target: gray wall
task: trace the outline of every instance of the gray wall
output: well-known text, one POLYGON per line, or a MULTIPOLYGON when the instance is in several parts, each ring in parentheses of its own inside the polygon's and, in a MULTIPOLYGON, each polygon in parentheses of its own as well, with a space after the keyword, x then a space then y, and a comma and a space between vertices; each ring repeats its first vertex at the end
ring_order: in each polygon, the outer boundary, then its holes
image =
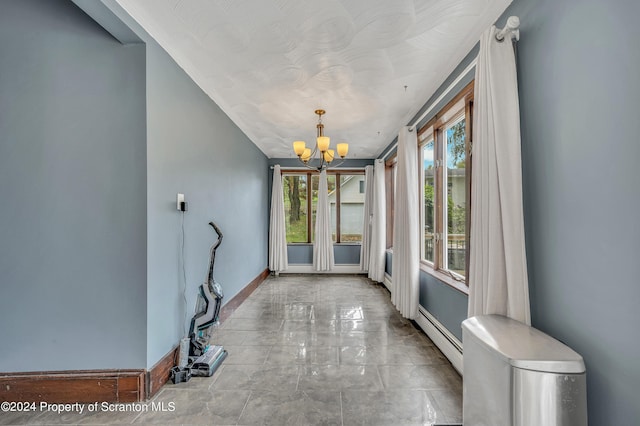
POLYGON ((268 226, 268 166, 266 157, 150 36, 113 1, 104 1, 106 5, 147 44, 147 112, 148 142, 147 146, 148 218, 147 366, 151 367, 183 337, 195 308, 197 288, 206 278, 210 248, 217 236, 207 222, 214 221, 224 233, 223 242, 217 251, 214 275, 223 288, 225 304, 267 267, 268 226), (190 209, 184 214, 186 295, 186 322, 183 297, 184 285, 181 257, 181 213, 176 210, 176 195, 183 192, 190 209))
MULTIPOLYGON (((640 122, 637 118, 637 100, 640 96, 640 52, 635 44, 640 38, 640 30, 634 21, 640 14, 640 3, 634 0, 598 1, 543 0, 535 1, 516 0, 497 22, 500 28, 511 14, 521 18, 521 38, 517 45, 521 122, 525 225, 533 325, 569 345, 584 356, 587 368, 589 420, 591 425, 636 424, 640 416, 636 389, 640 379, 640 344, 638 338, 640 296, 637 261, 640 254, 640 228, 638 224, 640 174, 638 170, 640 122)), ((466 306, 453 299, 461 297, 453 291, 448 294, 421 279, 421 303, 451 306, 451 319, 466 316, 466 306)), ((456 335, 460 327, 456 324, 446 326, 456 335)))
POLYGON ((213 219, 221 228, 225 238, 217 254, 215 273, 228 301, 267 267, 268 175, 267 159, 156 43, 113 2, 104 1, 115 14, 98 14, 121 18, 146 44, 123 46, 69 1, 2 2, 0 33, 4 42, 0 48, 0 194, 10 208, 0 210, 0 274, 2 281, 0 304, 1 339, 9 344, 0 345, 0 371, 17 371, 151 367, 179 341, 194 310, 197 287, 205 278, 210 247, 216 236, 207 223, 213 219), (185 241, 186 309, 183 300, 184 281, 180 259, 182 217, 175 207, 176 192, 185 192, 190 209, 184 216, 185 241))
POLYGON ((3 1, 0 6, 0 197, 3 201, 0 221, 0 371, 66 370, 124 368, 144 368, 146 363, 146 206, 145 59, 143 46, 124 47, 70 2, 54 0, 3 1))
POLYGON ((207 222, 214 221, 224 234, 222 245, 217 249, 214 276, 222 286, 226 303, 267 267, 268 212, 264 212, 267 205, 267 159, 230 120, 156 44, 148 41, 148 123, 149 127, 148 160, 148 362, 149 367, 168 352, 183 335, 184 312, 182 271, 178 253, 181 229, 181 214, 176 210, 175 199, 178 192, 184 193, 190 209, 184 215, 187 297, 187 316, 189 321, 194 312, 197 288, 206 278, 210 248, 217 236, 207 222))
MULTIPOLYGON (((432 314, 441 324, 462 342, 462 333, 461 324, 467 317, 468 295, 444 283, 431 274, 420 270, 419 279, 419 304, 432 314)), ((387 252, 386 257, 385 272, 391 276, 392 274, 392 262, 393 258, 392 253, 387 252)))
POLYGON ((456 337, 462 343, 462 331, 461 324, 467 317, 468 295, 441 281, 432 275, 420 270, 420 280, 419 303, 456 337))
POLYGON ((640 418, 637 390, 640 379, 640 342, 638 338, 640 295, 638 280, 638 259, 640 255, 640 227, 638 223, 640 174, 637 163, 640 156, 638 106, 640 95, 640 50, 637 45, 640 35, 636 21, 640 13, 640 3, 635 0, 595 1, 548 0, 533 2, 517 0, 506 14, 520 15, 522 35, 518 48, 525 218, 533 325, 563 341, 583 355, 587 366, 589 417, 591 425, 636 424, 640 418))

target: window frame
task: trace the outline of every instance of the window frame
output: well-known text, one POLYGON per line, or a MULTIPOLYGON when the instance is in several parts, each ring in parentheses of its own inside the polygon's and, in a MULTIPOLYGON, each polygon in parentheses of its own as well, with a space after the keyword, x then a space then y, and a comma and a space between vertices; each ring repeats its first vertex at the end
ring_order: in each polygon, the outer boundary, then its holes
POLYGON ((395 187, 397 160, 397 155, 395 152, 385 163, 385 187, 386 209, 386 249, 391 250, 393 246, 393 232, 395 212, 395 187))
MULTIPOLYGON (((432 260, 426 259, 425 254, 426 239, 424 238, 425 222, 425 217, 426 215, 424 210, 425 202, 425 181, 424 158, 424 146, 430 142, 433 142, 434 162, 434 196, 437 189, 435 184, 437 169, 435 166, 436 152, 436 145, 434 137, 429 137, 423 142, 418 142, 419 155, 420 165, 419 169, 420 175, 420 221, 421 238, 420 257, 421 263, 425 264, 430 267, 434 268, 437 251, 434 240, 434 259, 432 260)), ((433 220, 434 222, 433 233, 436 234, 436 228, 438 221, 436 217, 437 210, 437 206, 434 206, 433 220)), ((438 197, 434 197, 434 201, 436 201, 438 197)))
MULTIPOLYGON (((312 238, 313 234, 313 222, 312 181, 312 177, 321 175, 319 171, 311 170, 289 169, 285 168, 281 170, 281 177, 293 175, 306 176, 307 182, 306 188, 307 198, 307 242, 287 242, 287 245, 304 245, 313 244, 312 238)), ((346 169, 330 169, 326 170, 328 175, 335 175, 336 185, 335 184, 336 198, 336 239, 332 244, 361 245, 363 241, 354 241, 342 242, 340 217, 341 213, 340 184, 340 177, 343 175, 366 175, 363 169, 346 169)))
POLYGON ((468 293, 469 250, 471 198, 470 194, 472 163, 471 149, 473 141, 472 125, 473 121, 473 107, 474 81, 471 81, 429 121, 418 129, 417 135, 418 139, 420 180, 419 185, 421 193, 420 213, 421 235, 421 252, 420 259, 421 269, 435 276, 464 293, 468 293), (446 172, 444 163, 447 143, 446 134, 447 129, 456 124, 463 117, 465 121, 465 235, 466 242, 465 255, 465 276, 443 267, 447 262, 446 254, 447 246, 447 214, 446 210, 447 192, 446 172), (434 243, 434 258, 432 262, 424 258, 425 250, 424 225, 425 218, 424 177, 424 145, 434 140, 434 162, 435 166, 434 179, 434 231, 437 236, 434 243))

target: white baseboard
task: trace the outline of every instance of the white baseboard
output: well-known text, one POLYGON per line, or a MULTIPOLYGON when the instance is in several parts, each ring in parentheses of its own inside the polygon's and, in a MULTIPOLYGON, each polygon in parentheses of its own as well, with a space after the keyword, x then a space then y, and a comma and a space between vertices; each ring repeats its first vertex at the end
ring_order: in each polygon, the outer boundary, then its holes
POLYGON ((416 321, 434 343, 447 358, 458 372, 463 376, 463 362, 462 343, 452 334, 434 317, 420 304, 416 321))
POLYGON ((286 270, 279 273, 282 274, 286 274, 290 273, 301 274, 361 274, 365 273, 360 268, 359 264, 339 264, 335 265, 331 271, 316 271, 313 269, 313 265, 307 264, 290 264, 286 270))
POLYGON ((392 278, 389 274, 385 273, 384 280, 384 284, 389 291, 391 291, 392 285, 392 278))

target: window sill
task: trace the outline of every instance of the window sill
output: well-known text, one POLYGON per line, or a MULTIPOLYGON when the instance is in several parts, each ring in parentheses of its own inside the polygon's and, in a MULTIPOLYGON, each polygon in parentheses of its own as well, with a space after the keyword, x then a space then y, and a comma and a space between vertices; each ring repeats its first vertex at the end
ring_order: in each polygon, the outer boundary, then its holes
POLYGON ((468 296, 469 292, 469 288, 465 283, 457 281, 448 275, 439 271, 433 269, 433 267, 424 262, 421 262, 420 266, 420 270, 434 277, 445 284, 462 293, 468 296))

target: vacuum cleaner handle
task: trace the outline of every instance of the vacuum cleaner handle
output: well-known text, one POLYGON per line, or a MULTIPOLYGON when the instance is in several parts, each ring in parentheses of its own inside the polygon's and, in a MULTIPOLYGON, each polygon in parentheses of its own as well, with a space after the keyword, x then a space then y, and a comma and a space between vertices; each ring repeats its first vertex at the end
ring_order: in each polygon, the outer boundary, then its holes
POLYGON ((223 239, 223 235, 219 227, 213 222, 208 222, 213 228, 218 235, 218 239, 212 246, 210 250, 210 259, 207 277, 207 282, 209 286, 213 286, 214 282, 213 275, 213 271, 215 259, 216 250, 220 245, 223 239))
POLYGON ((223 235, 219 227, 213 222, 209 222, 209 226, 210 224, 214 229, 217 234, 218 234, 218 238, 219 238, 215 246, 216 249, 221 243, 223 236, 223 235))

